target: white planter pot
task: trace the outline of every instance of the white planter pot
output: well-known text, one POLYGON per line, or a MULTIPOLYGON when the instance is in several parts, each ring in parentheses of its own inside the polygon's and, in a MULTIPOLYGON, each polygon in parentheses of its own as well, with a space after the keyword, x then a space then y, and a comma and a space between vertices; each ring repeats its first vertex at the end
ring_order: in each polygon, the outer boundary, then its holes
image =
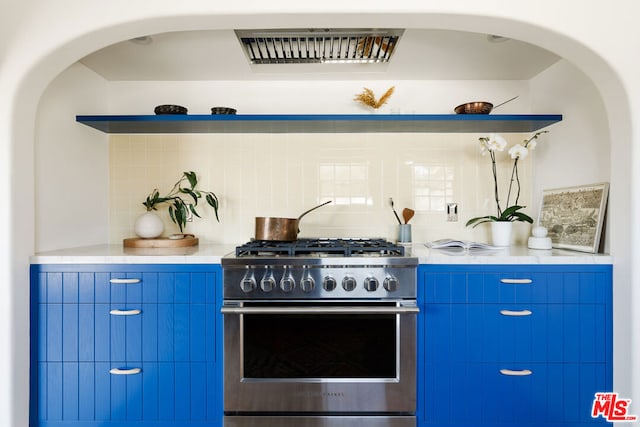
POLYGON ((134 224, 134 231, 137 236, 141 238, 155 238, 161 236, 164 230, 164 225, 162 220, 156 213, 152 211, 148 211, 141 215, 137 218, 134 224))
POLYGON ((511 243, 511 239, 513 227, 513 223, 508 221, 495 221, 491 222, 492 244, 495 246, 509 246, 511 243))

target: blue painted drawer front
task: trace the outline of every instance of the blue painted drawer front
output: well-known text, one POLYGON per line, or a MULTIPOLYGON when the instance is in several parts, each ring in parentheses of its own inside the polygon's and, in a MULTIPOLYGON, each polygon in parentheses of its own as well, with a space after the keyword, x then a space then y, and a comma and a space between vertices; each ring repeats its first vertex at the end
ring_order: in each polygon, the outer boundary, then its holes
POLYGON ((566 303, 572 304, 589 303, 608 303, 611 289, 605 285, 611 283, 611 266, 525 266, 521 268, 514 266, 463 266, 443 268, 445 266, 425 266, 421 271, 429 272, 422 277, 424 281, 424 298, 427 303, 566 303), (532 283, 503 283, 511 280, 530 280, 532 283))
POLYGON ((218 367, 212 363, 187 363, 147 362, 137 365, 142 369, 139 375, 113 375, 108 372, 112 365, 107 362, 87 363, 45 362, 39 364, 40 383, 41 387, 38 398, 38 411, 41 415, 41 421, 51 422, 60 421, 81 421, 91 425, 109 425, 109 422, 138 421, 165 421, 169 426, 173 422, 209 421, 210 425, 214 425, 219 416, 216 399, 220 396, 211 389, 217 382, 218 367))
POLYGON ((190 425, 221 425, 222 415, 222 344, 219 293, 216 288, 221 277, 220 265, 86 265, 52 266, 35 265, 31 267, 32 281, 32 326, 32 369, 32 400, 31 417, 33 425, 48 426, 71 424, 75 426, 127 426, 142 420, 148 426, 190 425), (130 375, 114 375, 109 372, 112 368, 125 369, 139 368, 141 372, 130 375), (131 278, 141 280, 135 283, 109 283, 112 278, 131 278), (112 310, 125 311, 132 315, 113 315, 112 310))
POLYGON ((592 419, 590 413, 595 391, 612 391, 612 267, 604 265, 420 265, 419 270, 419 285, 418 300, 421 309, 419 324, 418 421, 422 426, 528 426, 580 426, 606 423, 602 418, 592 419), (533 374, 525 376, 504 376, 499 369, 521 370, 529 369, 533 374), (504 316, 501 309, 510 314, 530 310, 529 316, 504 316))
POLYGON ((579 426, 603 424, 602 419, 592 419, 590 415, 593 395, 584 390, 602 390, 608 387, 606 364, 583 364, 509 363, 505 364, 465 363, 445 363, 441 364, 426 364, 425 371, 427 378, 426 398, 422 424, 432 426, 499 426, 503 427, 542 426, 579 426), (525 376, 508 376, 500 373, 500 369, 521 370, 528 369, 532 374, 525 376))
POLYGON ((600 330, 600 326, 607 323, 605 304, 427 304, 425 311, 425 331, 428 339, 425 343, 425 357, 435 362, 494 362, 499 361, 568 362, 603 363, 607 361, 604 343, 595 339, 594 332, 600 330))

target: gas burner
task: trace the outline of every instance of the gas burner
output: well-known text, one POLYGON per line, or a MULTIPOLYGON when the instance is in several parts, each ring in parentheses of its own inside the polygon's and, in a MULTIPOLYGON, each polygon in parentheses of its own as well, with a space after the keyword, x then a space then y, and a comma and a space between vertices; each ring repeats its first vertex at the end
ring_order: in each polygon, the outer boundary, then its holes
POLYGON ((291 242, 281 242, 253 240, 235 248, 237 257, 252 256, 343 256, 347 257, 354 256, 404 256, 404 247, 392 243, 382 238, 304 238, 291 242))

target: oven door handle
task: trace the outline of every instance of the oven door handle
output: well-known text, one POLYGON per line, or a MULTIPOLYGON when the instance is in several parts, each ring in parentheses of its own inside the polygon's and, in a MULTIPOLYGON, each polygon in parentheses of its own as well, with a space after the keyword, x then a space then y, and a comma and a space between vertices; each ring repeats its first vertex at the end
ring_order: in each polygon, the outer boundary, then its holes
POLYGON ((222 314, 412 314, 419 313, 419 308, 413 304, 408 306, 392 307, 351 306, 345 307, 341 306, 327 307, 318 306, 296 307, 250 307, 224 306, 220 309, 222 314))

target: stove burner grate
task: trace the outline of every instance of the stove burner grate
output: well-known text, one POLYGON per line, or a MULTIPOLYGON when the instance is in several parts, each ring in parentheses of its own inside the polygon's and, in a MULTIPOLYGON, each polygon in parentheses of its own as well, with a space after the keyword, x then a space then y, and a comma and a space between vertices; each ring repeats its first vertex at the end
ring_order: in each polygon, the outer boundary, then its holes
POLYGON ((288 256, 305 255, 310 256, 317 255, 356 256, 363 255, 404 256, 404 247, 392 243, 384 239, 378 238, 304 238, 291 242, 280 242, 253 240, 235 248, 237 257, 250 256, 288 256))

